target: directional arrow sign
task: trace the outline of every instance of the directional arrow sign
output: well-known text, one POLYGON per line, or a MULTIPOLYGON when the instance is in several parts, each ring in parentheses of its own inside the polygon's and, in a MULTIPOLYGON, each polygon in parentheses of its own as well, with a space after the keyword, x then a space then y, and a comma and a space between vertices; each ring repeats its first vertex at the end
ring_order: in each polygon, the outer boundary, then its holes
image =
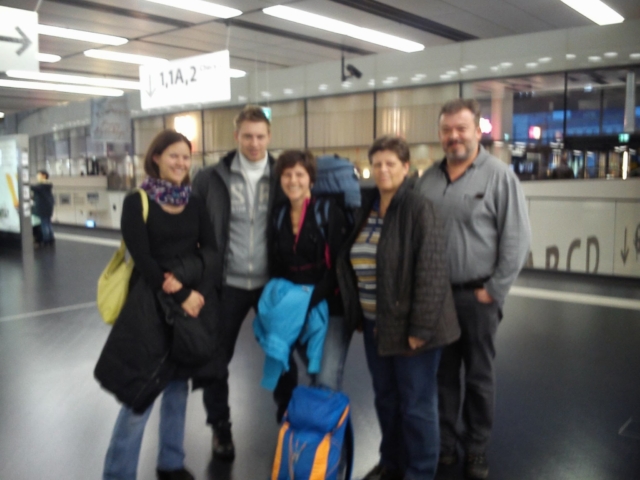
POLYGON ((143 110, 176 105, 198 104, 225 101, 231 99, 229 69, 229 52, 226 50, 152 65, 140 66, 141 104, 143 110))
POLYGON ((6 7, 0 7, 0 17, 2 20, 0 23, 0 68, 4 71, 12 69, 34 71, 39 71, 39 64, 37 59, 38 49, 38 35, 37 31, 38 19, 38 14, 34 12, 6 7))

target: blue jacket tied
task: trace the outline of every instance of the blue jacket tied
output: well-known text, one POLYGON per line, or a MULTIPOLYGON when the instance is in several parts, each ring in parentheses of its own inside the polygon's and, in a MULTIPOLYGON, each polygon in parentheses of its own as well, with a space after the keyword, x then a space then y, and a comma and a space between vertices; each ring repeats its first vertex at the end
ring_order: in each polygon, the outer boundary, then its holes
POLYGON ((308 312, 309 304, 314 287, 310 285, 300 285, 281 278, 276 278, 269 281, 265 287, 258 304, 258 311, 253 324, 253 328, 258 342, 265 352, 266 356, 261 386, 273 391, 282 373, 289 370, 289 358, 292 347, 297 340, 307 345, 308 371, 311 375, 320 372, 324 342, 328 327, 329 312, 327 302, 323 300, 308 312))

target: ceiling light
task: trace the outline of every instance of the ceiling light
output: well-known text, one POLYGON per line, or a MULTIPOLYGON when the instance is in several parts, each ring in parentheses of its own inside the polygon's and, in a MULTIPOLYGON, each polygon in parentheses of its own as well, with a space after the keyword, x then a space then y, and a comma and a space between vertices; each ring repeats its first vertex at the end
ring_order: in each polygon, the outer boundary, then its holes
POLYGON ((201 0, 147 0, 153 3, 164 5, 207 15, 220 18, 231 18, 241 15, 243 12, 239 10, 201 0))
POLYGON ((629 55, 631 59, 640 59, 640 53, 632 53, 629 55))
POLYGON ((498 66, 493 66, 489 68, 493 71, 497 71, 501 68, 498 66))
POLYGON ((538 59, 538 62, 543 63, 547 63, 551 61, 552 59, 552 57, 543 57, 538 59))
POLYGON ((246 76, 247 72, 242 70, 236 69, 231 69, 230 68, 229 73, 230 78, 241 78, 246 76))
POLYGON ((52 54, 39 53, 38 52, 37 57, 38 62, 47 63, 55 63, 61 60, 61 56, 56 55, 52 54))
POLYGON ((603 59, 599 56, 589 56, 588 59, 589 62, 599 62, 603 59))
POLYGON ((283 93, 286 95, 290 95, 294 93, 294 90, 289 88, 287 88, 283 90, 283 93))
POLYGON ((576 55, 574 54, 566 54, 566 59, 568 60, 572 60, 576 59, 576 55))
POLYGON ((71 29, 53 26, 39 24, 37 29, 39 34, 88 42, 101 44, 112 45, 116 46, 126 44, 128 39, 120 37, 71 29))
POLYGON ((270 98, 271 97, 271 93, 267 91, 263 91, 262 90, 261 95, 266 98, 270 98))
POLYGON ((463 67, 461 67, 460 70, 461 73, 465 73, 469 70, 463 67))
POLYGON ((598 25, 606 25, 624 22, 624 17, 623 17, 606 4, 599 0, 560 0, 564 3, 588 18, 598 25))
POLYGON ((372 87, 375 86, 376 83, 374 79, 371 79, 368 81, 368 85, 372 87))
POLYGON ((66 93, 101 96, 112 96, 116 97, 125 94, 122 90, 117 89, 71 85, 48 83, 0 79, 0 87, 25 89, 32 90, 54 91, 66 93))
POLYGON ((425 48, 422 44, 391 35, 378 31, 361 27, 338 20, 285 6, 280 5, 263 9, 264 13, 275 17, 347 36, 408 53, 413 52, 421 51, 425 48))
POLYGON ((465 67, 463 67, 469 70, 473 70, 477 68, 477 66, 475 65, 469 64, 471 65, 465 65, 465 67))
POLYGON ((398 77, 394 76, 390 76, 386 78, 386 80, 392 83, 397 81, 398 79, 398 77))
POLYGON ((619 55, 618 54, 617 52, 606 52, 605 54, 604 52, 604 57, 609 58, 615 58, 619 55))
POLYGON ((526 67, 529 68, 534 68, 538 66, 538 63, 536 62, 529 62, 531 63, 526 63, 526 67))
POLYGON ((514 65, 512 64, 514 63, 509 62, 503 62, 499 65, 502 67, 505 68, 509 68, 514 65))
POLYGON ((457 75, 458 73, 457 71, 451 70, 446 72, 448 76, 449 75, 457 75))
POLYGON ((352 85, 352 83, 348 81, 346 81, 342 83, 342 87, 345 88, 350 88, 352 85))
POLYGON ((328 85, 326 84, 322 84, 317 88, 322 91, 326 91, 328 89, 328 85))
POLYGON ((4 118, 5 117, 5 113, 4 112, 0 112, 0 119, 4 118))
POLYGON ((238 101, 241 102, 245 102, 247 101, 247 97, 245 96, 238 96, 238 101))
POLYGON ((452 77, 449 75, 445 74, 441 74, 440 77, 441 79, 446 80, 450 79, 452 77))
POLYGON ((113 88, 140 90, 140 82, 115 79, 90 77, 52 73, 12 70, 10 70, 6 72, 7 77, 29 80, 84 85, 113 88))
POLYGON ((133 54, 129 54, 102 50, 96 50, 92 49, 84 52, 85 56, 98 59, 145 65, 157 63, 167 63, 168 59, 133 54))
POLYGON ((415 74, 414 77, 415 78, 419 79, 423 79, 427 77, 427 75, 426 74, 418 73, 419 74, 415 74))

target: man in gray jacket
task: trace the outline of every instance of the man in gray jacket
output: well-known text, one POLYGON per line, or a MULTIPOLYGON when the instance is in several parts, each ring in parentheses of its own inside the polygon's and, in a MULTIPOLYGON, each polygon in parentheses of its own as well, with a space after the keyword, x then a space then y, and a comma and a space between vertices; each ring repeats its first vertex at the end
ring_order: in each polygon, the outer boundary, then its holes
POLYGON ((492 428, 494 415, 494 373, 495 337, 502 314, 501 309, 510 288, 524 264, 529 251, 531 234, 525 198, 518 179, 503 162, 488 153, 479 143, 481 137, 479 104, 474 100, 455 99, 442 106, 439 118, 439 136, 446 158, 432 167, 420 179, 417 188, 433 202, 444 221, 447 249, 454 300, 462 334, 460 340, 444 348, 438 374, 441 450, 439 462, 441 466, 455 465, 458 461, 457 446, 459 440, 465 451, 465 476, 472 479, 485 479, 488 475, 488 465, 485 454, 492 428), (460 436, 456 429, 461 404, 465 430, 460 436), (464 364, 464 389, 461 388, 460 374, 464 364))
POLYGON ((267 151, 271 136, 269 120, 259 106, 247 105, 236 118, 234 136, 239 149, 230 152, 215 165, 207 167, 198 173, 193 182, 193 194, 204 199, 214 228, 218 249, 223 258, 222 285, 220 295, 220 317, 221 353, 225 367, 224 375, 212 384, 204 388, 203 399, 207 414, 207 423, 213 427, 213 456, 221 460, 232 461, 236 455, 231 433, 228 376, 228 366, 233 356, 235 344, 243 321, 251 308, 255 309, 263 287, 269 279, 267 239, 271 215, 276 196, 283 195, 273 173, 274 160, 267 151))

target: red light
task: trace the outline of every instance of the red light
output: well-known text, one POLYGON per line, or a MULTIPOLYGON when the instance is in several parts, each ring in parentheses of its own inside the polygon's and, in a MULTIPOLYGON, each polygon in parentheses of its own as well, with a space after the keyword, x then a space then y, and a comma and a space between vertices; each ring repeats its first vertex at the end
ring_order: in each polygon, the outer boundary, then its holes
POLYGON ((541 131, 542 133, 541 127, 537 126, 533 126, 529 127, 528 135, 530 139, 539 140, 541 137, 541 131))

